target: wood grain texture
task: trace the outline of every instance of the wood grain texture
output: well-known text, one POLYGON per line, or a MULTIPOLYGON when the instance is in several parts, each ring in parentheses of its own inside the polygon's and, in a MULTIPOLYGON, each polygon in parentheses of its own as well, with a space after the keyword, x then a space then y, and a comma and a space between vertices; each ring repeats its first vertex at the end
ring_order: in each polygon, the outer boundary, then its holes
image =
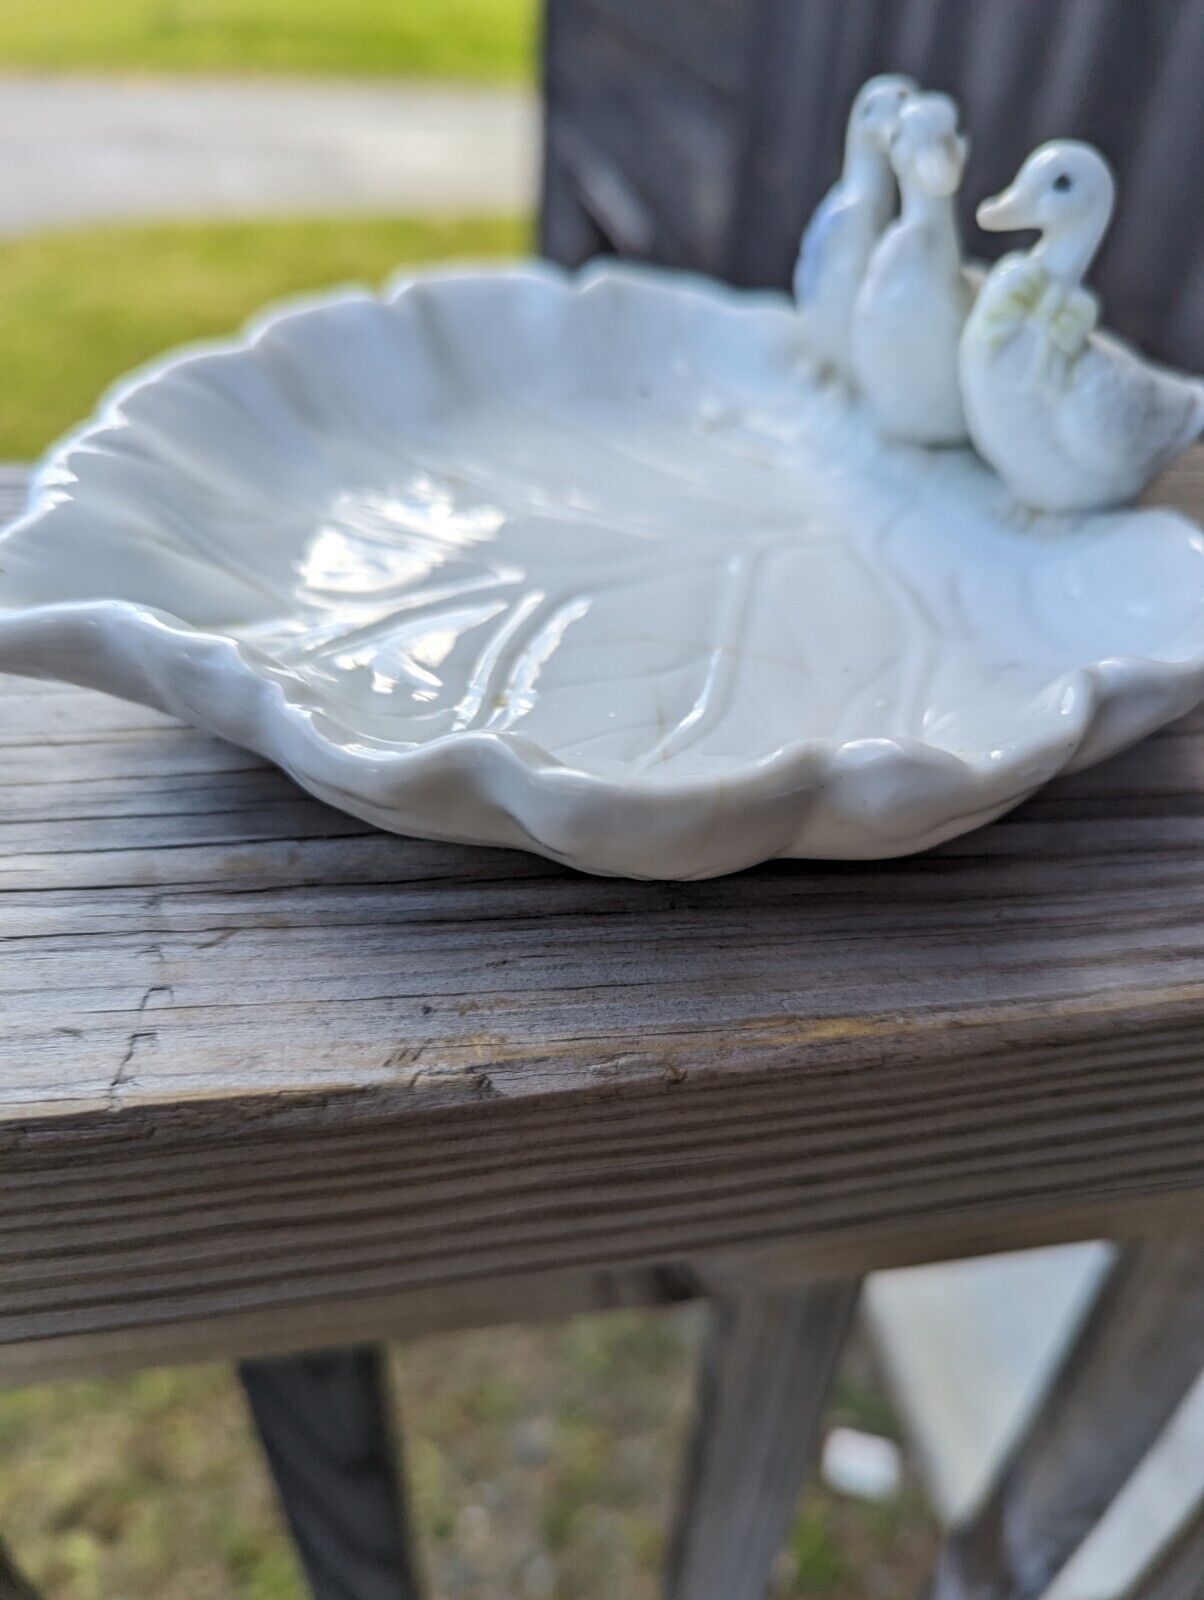
POLYGON ((1078 1336, 1071 1342, 1046 1395, 1010 1457, 988 1499, 970 1521, 953 1534, 941 1555, 929 1600, 1038 1600, 1129 1478, 1204 1367, 1204 1244, 1196 1231, 1130 1247, 1121 1254, 1078 1336))
POLYGON ((419 1600, 420 1590, 397 1447, 391 1426, 388 1388, 383 1354, 374 1346, 275 1360, 243 1362, 240 1376, 314 1600, 419 1600))
POLYGON ((771 1570, 793 1518, 802 1486, 816 1453, 828 1397, 861 1286, 855 1280, 813 1284, 802 1288, 716 1297, 711 1302, 709 1338, 703 1356, 695 1418, 669 1557, 666 1591, 669 1600, 763 1600, 769 1589, 771 1570))
POLYGON ((572 266, 606 251, 726 274, 748 124, 744 98, 753 64, 753 33, 744 0, 663 0, 654 7, 639 0, 553 0, 547 9, 544 91, 548 110, 540 242, 543 254, 572 266))
MULTIPOLYGON (((531 856, 391 838, 310 800, 256 758, 125 703, 57 685, 8 679, 0 708, 0 1378, 22 1379, 206 1353, 252 1355, 554 1307, 661 1296, 664 1267, 680 1286, 698 1264, 769 1282, 1073 1237, 1122 1234, 1204 1216, 1204 717, 1196 716, 1113 762, 1058 784, 1006 820, 920 858, 868 866, 784 864, 697 885, 589 879, 531 856)), ((1204 509, 1204 456, 1198 453, 1164 486, 1164 497, 1204 509)))

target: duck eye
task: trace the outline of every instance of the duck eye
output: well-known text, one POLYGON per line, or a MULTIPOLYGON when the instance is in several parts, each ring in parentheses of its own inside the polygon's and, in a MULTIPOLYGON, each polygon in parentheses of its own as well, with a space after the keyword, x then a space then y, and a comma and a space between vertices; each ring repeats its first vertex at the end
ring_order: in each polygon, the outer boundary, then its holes
POLYGON ((1065 192, 1070 190, 1073 185, 1073 180, 1069 174, 1062 172, 1054 179, 1052 187, 1059 192, 1065 192))

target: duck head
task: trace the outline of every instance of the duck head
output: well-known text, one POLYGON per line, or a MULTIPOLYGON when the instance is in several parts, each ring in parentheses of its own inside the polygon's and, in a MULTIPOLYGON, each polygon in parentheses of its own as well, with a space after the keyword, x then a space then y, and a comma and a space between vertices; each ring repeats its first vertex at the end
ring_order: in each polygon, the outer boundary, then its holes
POLYGON ((1011 185, 1002 193, 983 202, 977 210, 978 224, 993 233, 1037 228, 1043 237, 1034 254, 1039 254, 1051 273, 1076 284, 1083 277, 1109 225, 1115 200, 1115 181, 1109 164, 1094 147, 1078 141, 1062 140, 1043 144, 1028 157, 1011 185))
POLYGON ((918 92, 918 87, 912 78, 896 74, 883 74, 870 79, 859 90, 853 102, 848 123, 847 156, 871 152, 880 156, 887 152, 902 110, 907 101, 918 92))
POLYGON ((897 118, 896 128, 890 144, 891 161, 902 187, 914 189, 931 198, 944 199, 953 195, 960 185, 969 149, 968 140, 958 130, 958 110, 954 101, 944 94, 926 93, 905 101, 897 118))

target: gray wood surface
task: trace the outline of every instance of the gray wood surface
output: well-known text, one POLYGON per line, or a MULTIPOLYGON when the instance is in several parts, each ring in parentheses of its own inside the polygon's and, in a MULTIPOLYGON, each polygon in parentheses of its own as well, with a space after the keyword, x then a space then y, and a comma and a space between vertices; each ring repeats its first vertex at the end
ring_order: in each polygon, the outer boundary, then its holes
MULTIPOLYGON (((688 1293, 694 1267, 776 1282, 1074 1237, 1127 1234, 1204 1216, 1204 717, 1168 730, 1122 758, 1058 784, 1010 818, 920 858, 875 865, 782 864, 700 885, 591 880, 528 855, 394 839, 314 802, 256 758, 133 706, 62 686, 10 679, 0 693, 0 1375, 6 1381, 197 1356, 252 1354, 688 1293)), ((1204 455, 1197 453, 1164 488, 1169 498, 1204 509, 1204 455)))
POLYGON ((1196 1516, 1125 1596, 1123 1600, 1204 1600, 1204 1505, 1196 1516))
POLYGON ((242 1362, 240 1376, 314 1600, 419 1600, 420 1589, 401 1469, 393 1429, 383 1353, 376 1347, 360 1347, 288 1358, 242 1362))
POLYGON ((702 1363, 694 1424, 669 1558, 666 1591, 669 1600, 762 1600, 768 1591, 771 1569, 789 1528, 803 1484, 817 1452, 827 1400, 857 1300, 858 1282, 816 1283, 803 1288, 717 1297, 711 1303, 709 1336, 702 1363))
POLYGON ((1037 1600, 1130 1477, 1204 1367, 1204 1243, 1195 1231, 1129 1247, 1120 1257, 988 1499, 968 1523, 954 1532, 940 1558, 929 1600, 1037 1600))

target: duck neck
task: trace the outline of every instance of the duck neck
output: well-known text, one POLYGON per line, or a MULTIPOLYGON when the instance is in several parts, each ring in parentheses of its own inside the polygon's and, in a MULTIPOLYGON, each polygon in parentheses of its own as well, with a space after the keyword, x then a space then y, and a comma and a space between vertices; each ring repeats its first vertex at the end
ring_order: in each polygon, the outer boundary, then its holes
POLYGON ((1039 261, 1052 278, 1068 289, 1076 288, 1081 284, 1098 250, 1107 227, 1108 218, 1104 216, 1083 221, 1073 228, 1046 232, 1032 250, 1033 259, 1039 261))
POLYGON ((960 242, 952 196, 934 196, 906 177, 900 177, 901 219, 903 223, 923 226, 937 242, 955 256, 960 256, 960 242))
POLYGON ((866 197, 875 211, 888 214, 893 200, 893 175, 885 154, 867 143, 862 137, 852 133, 847 143, 842 179, 848 189, 866 197))

